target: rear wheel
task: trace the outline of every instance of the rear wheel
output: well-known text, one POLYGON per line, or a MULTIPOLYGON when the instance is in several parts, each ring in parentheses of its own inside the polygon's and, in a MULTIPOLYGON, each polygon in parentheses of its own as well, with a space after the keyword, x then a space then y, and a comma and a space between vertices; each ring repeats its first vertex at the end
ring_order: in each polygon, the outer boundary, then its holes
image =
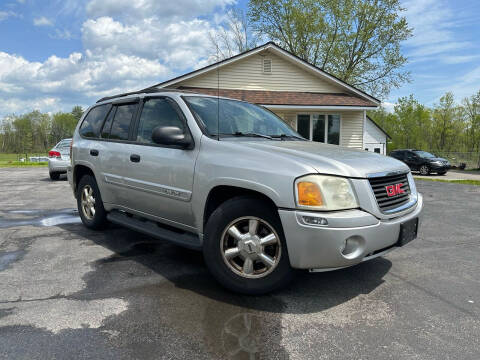
POLYGON ((95 178, 90 175, 84 175, 79 182, 77 190, 77 207, 82 221, 85 226, 91 229, 102 229, 107 223, 106 214, 98 187, 95 178))
POLYGON ((250 197, 237 197, 227 201, 218 207, 209 218, 206 226, 204 240, 204 257, 207 266, 215 278, 225 287, 236 292, 255 295, 267 293, 284 286, 293 278, 293 270, 290 266, 287 249, 280 220, 276 209, 261 200, 250 197))
POLYGON ((60 173, 56 172, 49 172, 50 179, 54 181, 59 179, 60 177, 60 173))
POLYGON ((419 170, 421 175, 428 175, 430 174, 430 170, 429 166, 424 164, 424 165, 421 166, 419 170))

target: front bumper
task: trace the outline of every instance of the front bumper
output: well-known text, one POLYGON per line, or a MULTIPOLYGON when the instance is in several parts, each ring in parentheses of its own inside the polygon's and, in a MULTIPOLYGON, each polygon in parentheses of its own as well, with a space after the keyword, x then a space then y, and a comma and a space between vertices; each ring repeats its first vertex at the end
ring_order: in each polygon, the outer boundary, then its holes
POLYGON ((399 217, 388 219, 380 219, 362 210, 354 210, 331 212, 311 212, 292 210, 278 210, 281 219, 286 239, 290 262, 292 268, 330 270, 350 266, 383 254, 394 248, 399 238, 400 224, 414 218, 421 218, 423 206, 423 198, 419 193, 417 203, 410 212, 399 217), (304 216, 317 216, 327 219, 329 225, 323 226, 307 225, 302 220, 304 216), (354 245, 355 249, 344 255, 345 244, 347 239, 354 245))
POLYGON ((450 165, 437 165, 432 163, 430 166, 431 170, 437 172, 444 172, 448 171, 451 167, 450 165))

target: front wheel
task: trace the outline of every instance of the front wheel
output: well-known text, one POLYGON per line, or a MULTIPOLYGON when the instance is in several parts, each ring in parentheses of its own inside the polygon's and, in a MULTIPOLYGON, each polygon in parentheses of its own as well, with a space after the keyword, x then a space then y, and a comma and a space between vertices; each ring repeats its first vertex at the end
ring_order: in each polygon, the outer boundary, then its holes
POLYGON ((422 165, 419 170, 421 175, 429 175, 430 173, 430 169, 428 165, 422 165))
POLYGON ((98 187, 95 178, 90 175, 84 175, 79 182, 77 189, 77 205, 80 217, 84 225, 88 228, 97 230, 102 228, 107 224, 106 213, 98 187))
POLYGON ((231 199, 219 206, 210 217, 205 228, 204 243, 204 256, 206 264, 213 275, 224 287, 239 293, 257 295, 273 291, 286 285, 293 277, 294 272, 289 263, 288 253, 281 223, 276 209, 267 203, 253 197, 242 196, 231 199))

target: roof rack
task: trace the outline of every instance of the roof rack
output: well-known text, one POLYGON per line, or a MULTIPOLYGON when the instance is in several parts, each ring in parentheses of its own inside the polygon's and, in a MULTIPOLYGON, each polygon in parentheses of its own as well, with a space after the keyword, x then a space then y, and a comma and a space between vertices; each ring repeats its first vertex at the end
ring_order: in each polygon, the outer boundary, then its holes
POLYGON ((96 103, 114 99, 131 95, 147 93, 169 92, 171 92, 192 93, 192 91, 178 89, 172 88, 164 88, 151 87, 132 92, 123 93, 107 97, 104 97, 96 101, 96 103))

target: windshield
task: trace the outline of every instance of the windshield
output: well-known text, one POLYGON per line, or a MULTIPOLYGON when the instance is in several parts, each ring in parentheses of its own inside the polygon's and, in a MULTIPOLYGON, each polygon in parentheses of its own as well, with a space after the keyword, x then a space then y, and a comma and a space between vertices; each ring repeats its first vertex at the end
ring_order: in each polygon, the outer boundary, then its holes
POLYGON ((435 158, 436 156, 428 152, 424 151, 414 151, 414 153, 421 157, 426 158, 435 158))
POLYGON ((213 136, 217 136, 218 132, 222 135, 245 135, 268 136, 272 137, 279 136, 288 136, 301 138, 301 136, 293 130, 277 116, 271 112, 259 106, 245 102, 225 99, 219 99, 211 97, 189 96, 183 97, 198 120, 202 122, 209 135, 213 136), (217 123, 218 114, 221 122, 217 123))

